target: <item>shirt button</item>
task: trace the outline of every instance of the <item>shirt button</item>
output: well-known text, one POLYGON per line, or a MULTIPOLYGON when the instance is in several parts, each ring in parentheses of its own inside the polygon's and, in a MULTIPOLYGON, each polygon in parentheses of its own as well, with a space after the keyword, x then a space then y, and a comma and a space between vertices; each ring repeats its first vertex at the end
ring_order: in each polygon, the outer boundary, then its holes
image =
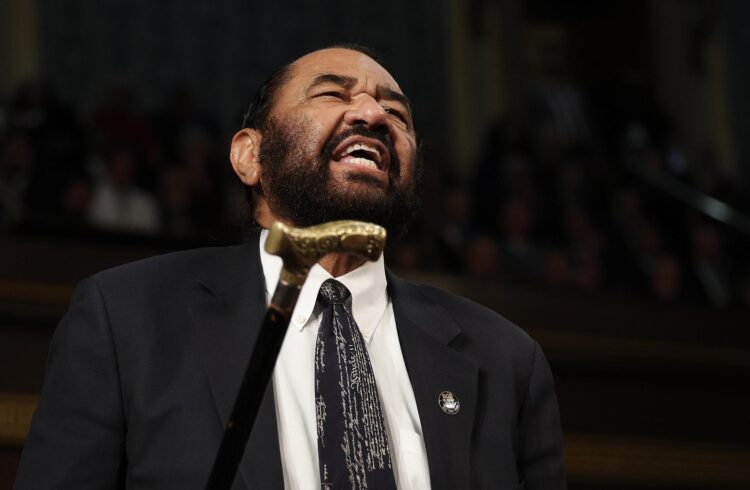
POLYGON ((306 321, 306 318, 302 315, 297 315, 294 320, 296 324, 301 326, 302 324, 303 326, 306 321))

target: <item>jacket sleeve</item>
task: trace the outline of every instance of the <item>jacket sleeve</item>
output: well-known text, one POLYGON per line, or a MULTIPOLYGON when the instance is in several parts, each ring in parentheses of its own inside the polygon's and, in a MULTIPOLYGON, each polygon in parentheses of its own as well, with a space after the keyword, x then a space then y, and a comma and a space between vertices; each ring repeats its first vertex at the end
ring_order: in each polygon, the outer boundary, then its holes
POLYGON ((548 363, 539 345, 534 341, 530 378, 527 392, 521 408, 518 425, 519 473, 521 480, 525 482, 525 490, 557 490, 566 488, 564 468, 562 437, 559 413, 552 374, 548 363))
POLYGON ((125 457, 125 425, 116 351, 105 304, 98 284, 93 278, 78 285, 68 311, 57 328, 51 344, 43 390, 22 455, 15 485, 15 490, 58 489, 114 489, 124 487, 125 457))

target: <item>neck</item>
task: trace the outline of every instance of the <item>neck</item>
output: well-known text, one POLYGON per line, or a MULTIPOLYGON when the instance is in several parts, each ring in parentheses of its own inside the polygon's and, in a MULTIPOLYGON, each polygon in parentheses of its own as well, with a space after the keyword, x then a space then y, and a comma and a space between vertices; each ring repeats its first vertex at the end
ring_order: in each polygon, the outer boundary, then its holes
POLYGON ((335 278, 346 274, 360 267, 365 261, 365 259, 354 255, 344 254, 329 254, 321 258, 319 264, 335 278))

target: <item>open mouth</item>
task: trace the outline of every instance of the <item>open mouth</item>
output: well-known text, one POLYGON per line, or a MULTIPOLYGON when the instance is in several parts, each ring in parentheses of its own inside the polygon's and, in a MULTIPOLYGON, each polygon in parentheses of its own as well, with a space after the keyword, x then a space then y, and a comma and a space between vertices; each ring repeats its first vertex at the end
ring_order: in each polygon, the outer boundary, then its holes
POLYGON ((367 138, 354 136, 343 141, 334 153, 334 158, 338 162, 367 168, 387 172, 389 159, 387 150, 381 142, 367 138))

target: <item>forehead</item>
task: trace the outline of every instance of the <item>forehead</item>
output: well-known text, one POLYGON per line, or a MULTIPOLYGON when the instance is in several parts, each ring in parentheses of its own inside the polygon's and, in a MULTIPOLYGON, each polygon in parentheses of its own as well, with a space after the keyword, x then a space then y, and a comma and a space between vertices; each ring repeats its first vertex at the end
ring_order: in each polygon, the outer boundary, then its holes
POLYGON ((333 74, 347 76, 357 79, 358 84, 366 84, 371 87, 380 86, 401 92, 400 87, 390 73, 373 59, 361 52, 339 48, 332 48, 313 52, 298 59, 292 64, 291 77, 288 83, 290 89, 302 89, 317 76, 323 74, 333 74))

